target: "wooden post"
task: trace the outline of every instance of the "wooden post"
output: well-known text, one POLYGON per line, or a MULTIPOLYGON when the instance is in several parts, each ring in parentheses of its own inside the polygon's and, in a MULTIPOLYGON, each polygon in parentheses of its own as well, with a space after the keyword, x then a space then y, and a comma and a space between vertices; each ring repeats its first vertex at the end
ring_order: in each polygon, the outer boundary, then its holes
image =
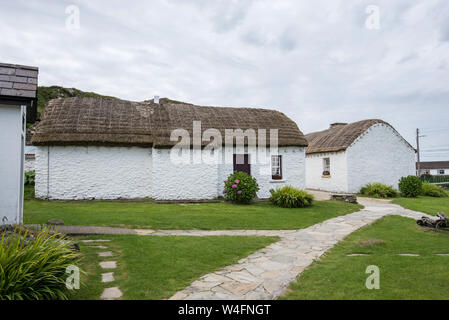
POLYGON ((416 134, 417 150, 417 176, 420 177, 420 153, 419 136, 419 128, 416 129, 416 134))

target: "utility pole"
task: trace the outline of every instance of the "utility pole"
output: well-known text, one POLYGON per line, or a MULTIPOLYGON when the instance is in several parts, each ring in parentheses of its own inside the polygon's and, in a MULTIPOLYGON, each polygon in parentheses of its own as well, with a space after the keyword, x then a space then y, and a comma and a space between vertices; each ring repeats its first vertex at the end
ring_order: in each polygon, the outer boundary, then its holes
POLYGON ((416 130, 416 134, 417 152, 417 175, 419 178, 420 174, 420 146, 419 144, 420 132, 418 127, 416 130))

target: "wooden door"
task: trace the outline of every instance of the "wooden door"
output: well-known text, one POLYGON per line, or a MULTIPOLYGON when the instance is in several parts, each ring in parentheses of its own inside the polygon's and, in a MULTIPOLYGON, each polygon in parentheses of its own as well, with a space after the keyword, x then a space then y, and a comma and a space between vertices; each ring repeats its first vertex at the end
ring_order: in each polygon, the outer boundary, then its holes
POLYGON ((233 170, 235 171, 239 171, 247 173, 249 175, 251 175, 251 167, 249 161, 249 155, 247 154, 234 154, 233 157, 233 170))

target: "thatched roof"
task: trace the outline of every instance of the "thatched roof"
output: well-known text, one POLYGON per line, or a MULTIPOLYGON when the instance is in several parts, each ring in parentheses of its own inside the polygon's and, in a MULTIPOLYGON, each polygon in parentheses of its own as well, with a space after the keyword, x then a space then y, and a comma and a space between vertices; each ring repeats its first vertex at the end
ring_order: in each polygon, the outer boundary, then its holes
MULTIPOLYGON (((364 120, 348 124, 344 123, 333 123, 330 128, 326 130, 307 134, 306 137, 309 143, 306 153, 309 154, 327 152, 336 152, 345 150, 361 135, 372 126, 378 124, 382 124, 391 127, 396 133, 396 130, 389 124, 383 120, 375 119, 371 119, 367 120, 364 120)), ((412 149, 414 148, 404 140, 412 149)))
MULTIPOLYGON (((269 142, 269 129, 278 129, 278 146, 307 146, 307 142, 303 134, 298 128, 296 123, 279 111, 252 108, 206 107, 198 106, 166 99, 161 99, 159 104, 154 104, 153 101, 135 102, 116 99, 100 98, 67 98, 51 100, 47 105, 32 140, 33 145, 126 145, 149 146, 164 148, 173 146, 176 142, 170 141, 170 135, 173 130, 179 128, 187 130, 192 138, 192 127, 193 121, 201 121, 202 132, 210 128, 219 129, 224 143, 225 129, 254 129, 257 136, 257 129, 267 129, 267 146, 269 142)), ((210 141, 203 141, 204 146, 210 141)))

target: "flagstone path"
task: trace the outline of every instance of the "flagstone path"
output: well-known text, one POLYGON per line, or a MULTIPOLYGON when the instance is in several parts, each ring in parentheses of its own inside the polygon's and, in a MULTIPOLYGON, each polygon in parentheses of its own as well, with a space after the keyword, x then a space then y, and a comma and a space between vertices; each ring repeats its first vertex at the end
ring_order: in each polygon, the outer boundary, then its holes
MULTIPOLYGON (((397 205, 387 202, 368 199, 359 199, 360 203, 366 207, 361 211, 330 219, 305 229, 289 231, 244 231, 248 235, 278 235, 281 240, 258 251, 241 260, 236 264, 206 275, 195 281, 188 287, 178 292, 170 298, 174 300, 183 299, 189 300, 204 299, 244 299, 253 300, 274 299, 284 294, 289 285, 293 281, 311 264, 337 243, 356 230, 373 222, 378 219, 388 215, 398 215, 419 220, 425 214, 405 209, 397 205)), ((179 231, 160 231, 151 233, 155 235, 210 235, 211 231, 191 231, 187 232, 179 231)), ((240 235, 241 231, 235 232, 240 235)))

